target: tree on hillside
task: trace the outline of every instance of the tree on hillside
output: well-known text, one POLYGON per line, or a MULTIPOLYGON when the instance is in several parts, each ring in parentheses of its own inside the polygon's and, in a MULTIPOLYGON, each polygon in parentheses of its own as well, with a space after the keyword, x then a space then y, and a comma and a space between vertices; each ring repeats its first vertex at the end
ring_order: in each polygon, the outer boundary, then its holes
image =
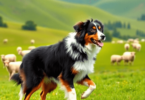
POLYGON ((38 26, 32 21, 28 21, 25 23, 26 24, 22 26, 22 29, 27 30, 36 30, 36 26, 38 26))
POLYGON ((127 28, 130 29, 131 28, 130 23, 128 23, 127 28))
POLYGON ((1 16, 0 17, 0 27, 7 27, 7 24, 2 22, 4 21, 3 20, 1 16))
POLYGON ((124 22, 123 27, 124 28, 126 28, 126 24, 124 22))
POLYGON ((114 38, 115 37, 118 37, 119 39, 120 35, 120 31, 119 33, 115 27, 112 34, 114 38))
POLYGON ((138 20, 140 20, 145 21, 145 14, 142 14, 140 19, 139 17, 138 20))
POLYGON ((104 34, 105 34, 106 38, 105 42, 106 41, 107 42, 111 42, 112 40, 112 35, 109 33, 110 32, 106 30, 104 34))

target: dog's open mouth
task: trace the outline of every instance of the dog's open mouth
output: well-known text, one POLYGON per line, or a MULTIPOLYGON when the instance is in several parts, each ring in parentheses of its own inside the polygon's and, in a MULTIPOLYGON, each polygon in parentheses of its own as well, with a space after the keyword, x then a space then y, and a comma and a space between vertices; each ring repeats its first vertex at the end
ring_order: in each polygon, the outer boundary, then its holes
POLYGON ((92 42, 100 47, 102 47, 104 45, 101 40, 97 40, 91 39, 92 42))

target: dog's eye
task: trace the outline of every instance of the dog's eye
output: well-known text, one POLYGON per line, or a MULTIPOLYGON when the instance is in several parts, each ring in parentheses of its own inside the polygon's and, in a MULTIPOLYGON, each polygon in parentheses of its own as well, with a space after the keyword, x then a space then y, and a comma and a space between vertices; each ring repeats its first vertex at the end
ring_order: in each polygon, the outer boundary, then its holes
POLYGON ((101 28, 102 27, 98 26, 98 29, 101 30, 101 28))
POLYGON ((96 27, 95 26, 91 27, 95 30, 96 30, 96 27))

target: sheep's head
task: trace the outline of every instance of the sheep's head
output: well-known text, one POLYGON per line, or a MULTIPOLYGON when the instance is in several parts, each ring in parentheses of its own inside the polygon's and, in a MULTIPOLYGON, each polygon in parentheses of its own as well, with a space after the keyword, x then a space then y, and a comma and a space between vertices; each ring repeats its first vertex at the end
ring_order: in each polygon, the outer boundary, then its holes
POLYGON ((131 56, 133 60, 135 57, 135 52, 131 52, 131 56))
POLYGON ((20 50, 19 49, 18 54, 21 55, 22 51, 20 50))
POLYGON ((4 65, 7 67, 8 67, 10 62, 7 60, 8 61, 4 61, 4 65))
POLYGON ((1 58, 3 62, 5 59, 5 55, 1 55, 1 58))
POLYGON ((131 52, 131 55, 135 56, 136 53, 135 52, 131 52))

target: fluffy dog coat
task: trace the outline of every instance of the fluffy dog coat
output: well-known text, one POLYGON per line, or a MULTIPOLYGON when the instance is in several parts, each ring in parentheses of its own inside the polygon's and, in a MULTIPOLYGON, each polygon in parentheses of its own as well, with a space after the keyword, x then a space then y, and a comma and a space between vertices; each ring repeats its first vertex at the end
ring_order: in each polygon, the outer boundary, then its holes
POLYGON ((105 40, 105 36, 103 33, 103 26, 101 22, 97 20, 93 21, 88 20, 85 22, 80 22, 73 27, 77 31, 72 33, 71 33, 59 43, 53 45, 40 47, 32 50, 31 52, 24 56, 23 60, 21 65, 19 74, 15 74, 11 79, 17 81, 17 83, 22 85, 22 87, 20 93, 20 98, 21 100, 24 93, 25 95, 25 100, 29 100, 30 96, 37 90, 42 86, 41 99, 44 100, 46 99, 46 94, 54 90, 57 86, 56 80, 60 82, 62 87, 65 91, 65 97, 69 100, 76 100, 76 94, 74 86, 74 82, 78 83, 79 84, 84 85, 90 87, 82 94, 81 99, 88 97, 92 91, 96 88, 95 84, 88 76, 89 73, 93 73, 94 68, 93 64, 94 65, 96 58, 97 52, 98 54, 101 49, 103 45, 102 40, 105 40), (47 82, 46 80, 47 77, 47 82))

